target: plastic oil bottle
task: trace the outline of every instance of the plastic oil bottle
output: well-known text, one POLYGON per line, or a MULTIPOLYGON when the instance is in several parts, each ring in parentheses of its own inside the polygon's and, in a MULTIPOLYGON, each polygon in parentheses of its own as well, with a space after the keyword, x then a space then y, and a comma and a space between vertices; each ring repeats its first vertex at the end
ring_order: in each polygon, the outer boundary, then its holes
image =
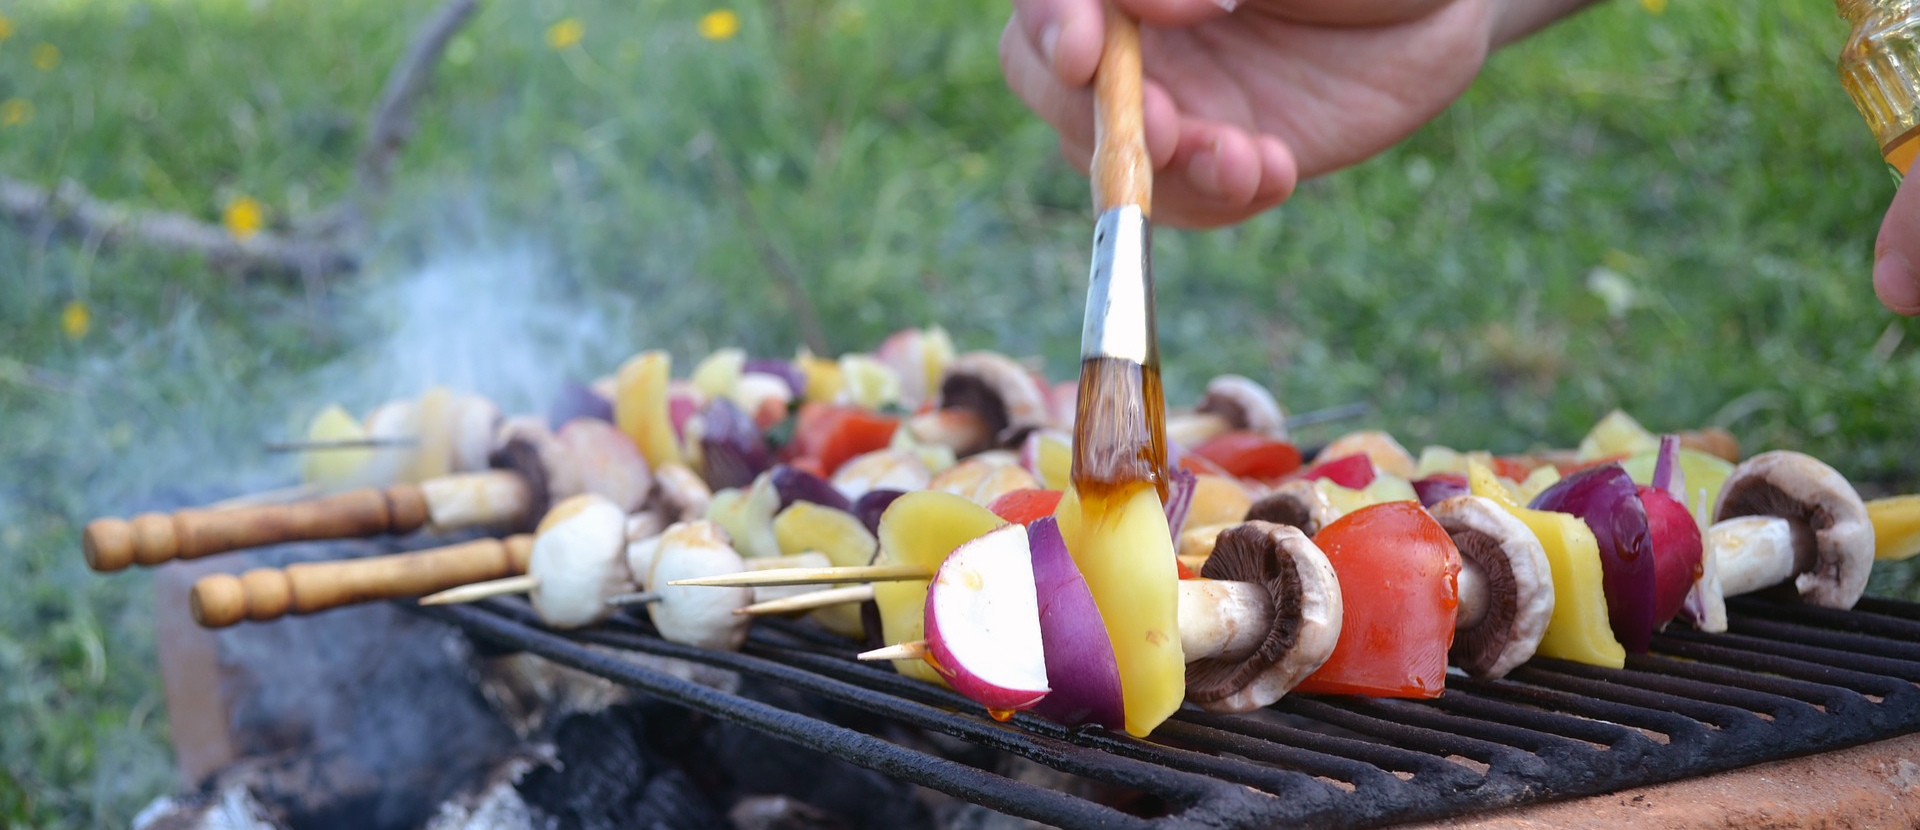
POLYGON ((1839 13, 1852 24, 1852 29, 1838 59, 1839 78, 1866 120, 1896 178, 1904 178, 1920 149, 1920 0, 1835 0, 1839 13))

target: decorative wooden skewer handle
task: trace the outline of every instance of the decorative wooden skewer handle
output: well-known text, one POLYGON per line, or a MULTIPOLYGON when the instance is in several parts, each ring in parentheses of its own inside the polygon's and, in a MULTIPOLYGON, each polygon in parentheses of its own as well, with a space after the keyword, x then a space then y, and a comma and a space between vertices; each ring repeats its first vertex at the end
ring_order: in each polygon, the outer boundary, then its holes
POLYGON ((1139 22, 1110 3, 1106 4, 1105 34, 1102 53, 1094 78, 1095 108, 1095 148, 1091 168, 1094 207, 1097 214, 1113 207, 1138 206, 1146 216, 1151 214, 1152 166, 1144 132, 1142 71, 1139 22))
POLYGON ((96 571, 117 571, 133 564, 154 565, 177 559, 189 559, 241 549, 287 542, 411 533, 429 520, 428 504, 420 488, 410 483, 380 488, 359 489, 304 503, 219 509, 193 508, 169 514, 147 513, 129 519, 101 518, 88 523, 82 536, 87 563, 96 571))
POLYGON ((419 596, 461 585, 525 573, 535 537, 526 533, 501 539, 482 539, 439 548, 384 556, 290 565, 283 569, 258 568, 239 575, 225 574, 210 575, 195 582, 190 595, 190 611, 198 623, 209 628, 227 627, 243 620, 268 621, 289 614, 306 614, 369 601, 419 596))

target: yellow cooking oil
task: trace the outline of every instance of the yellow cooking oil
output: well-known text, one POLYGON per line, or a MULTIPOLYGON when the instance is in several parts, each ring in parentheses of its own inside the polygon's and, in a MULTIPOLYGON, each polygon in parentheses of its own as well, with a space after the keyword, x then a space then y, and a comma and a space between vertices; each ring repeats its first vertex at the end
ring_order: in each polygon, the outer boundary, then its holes
POLYGON ((1835 0, 1839 13, 1853 26, 1837 61, 1840 80, 1869 125, 1896 179, 1904 178, 1920 148, 1920 0, 1835 0))

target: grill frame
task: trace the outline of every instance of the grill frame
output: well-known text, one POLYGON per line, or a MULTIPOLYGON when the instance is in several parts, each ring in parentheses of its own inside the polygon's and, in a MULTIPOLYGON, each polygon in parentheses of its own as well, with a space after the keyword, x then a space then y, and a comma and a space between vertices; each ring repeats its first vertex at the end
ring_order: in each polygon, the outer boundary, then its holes
POLYGON ((545 629, 522 600, 417 609, 496 645, 523 650, 652 695, 998 811, 1062 827, 1227 828, 1286 826, 1343 830, 1450 816, 1650 785, 1920 732, 1920 604, 1869 598, 1853 611, 1836 611, 1749 597, 1731 602, 1727 634, 1704 634, 1677 626, 1654 638, 1652 653, 1632 656, 1621 671, 1538 658, 1499 681, 1450 676, 1446 693, 1431 702, 1295 694, 1256 715, 1220 715, 1186 707, 1145 741, 1097 728, 1069 729, 1025 714, 997 723, 960 695, 851 659, 857 645, 817 629, 770 619, 758 621, 741 653, 721 652, 666 642, 632 616, 573 633, 545 629), (1167 813, 1144 818, 1058 790, 1036 786, 785 709, 673 677, 622 657, 627 651, 688 660, 791 686, 799 691, 1025 758, 1063 772, 1154 796, 1167 813))

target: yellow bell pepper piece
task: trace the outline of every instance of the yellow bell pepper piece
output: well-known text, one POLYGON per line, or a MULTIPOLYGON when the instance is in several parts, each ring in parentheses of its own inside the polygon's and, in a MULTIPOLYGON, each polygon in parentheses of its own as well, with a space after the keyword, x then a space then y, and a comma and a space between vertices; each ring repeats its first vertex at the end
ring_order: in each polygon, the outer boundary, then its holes
POLYGON ((1103 616, 1114 651, 1121 681, 1126 732, 1144 737, 1178 709, 1185 695, 1185 666, 1177 620, 1178 576, 1172 542, 1163 506, 1154 487, 1145 483, 1129 486, 1114 493, 1084 496, 1068 488, 1056 513, 1064 540, 1103 616))
POLYGON ((1920 553, 1920 495, 1902 495, 1870 501, 1866 504, 1876 543, 1876 560, 1904 560, 1920 553))
POLYGON ((1542 544, 1549 560, 1555 595, 1554 610, 1536 654, 1593 665, 1615 668, 1624 667, 1625 649, 1612 634, 1603 587, 1603 574, 1596 538, 1582 520, 1572 515, 1524 508, 1514 502, 1508 490, 1486 466, 1469 464, 1469 484, 1472 494, 1492 499, 1532 530, 1542 544))
POLYGON ((679 444, 670 419, 667 387, 670 379, 671 356, 664 351, 652 350, 635 356, 624 363, 617 372, 614 405, 616 425, 635 443, 651 467, 657 468, 668 463, 678 463, 682 460, 679 444))

